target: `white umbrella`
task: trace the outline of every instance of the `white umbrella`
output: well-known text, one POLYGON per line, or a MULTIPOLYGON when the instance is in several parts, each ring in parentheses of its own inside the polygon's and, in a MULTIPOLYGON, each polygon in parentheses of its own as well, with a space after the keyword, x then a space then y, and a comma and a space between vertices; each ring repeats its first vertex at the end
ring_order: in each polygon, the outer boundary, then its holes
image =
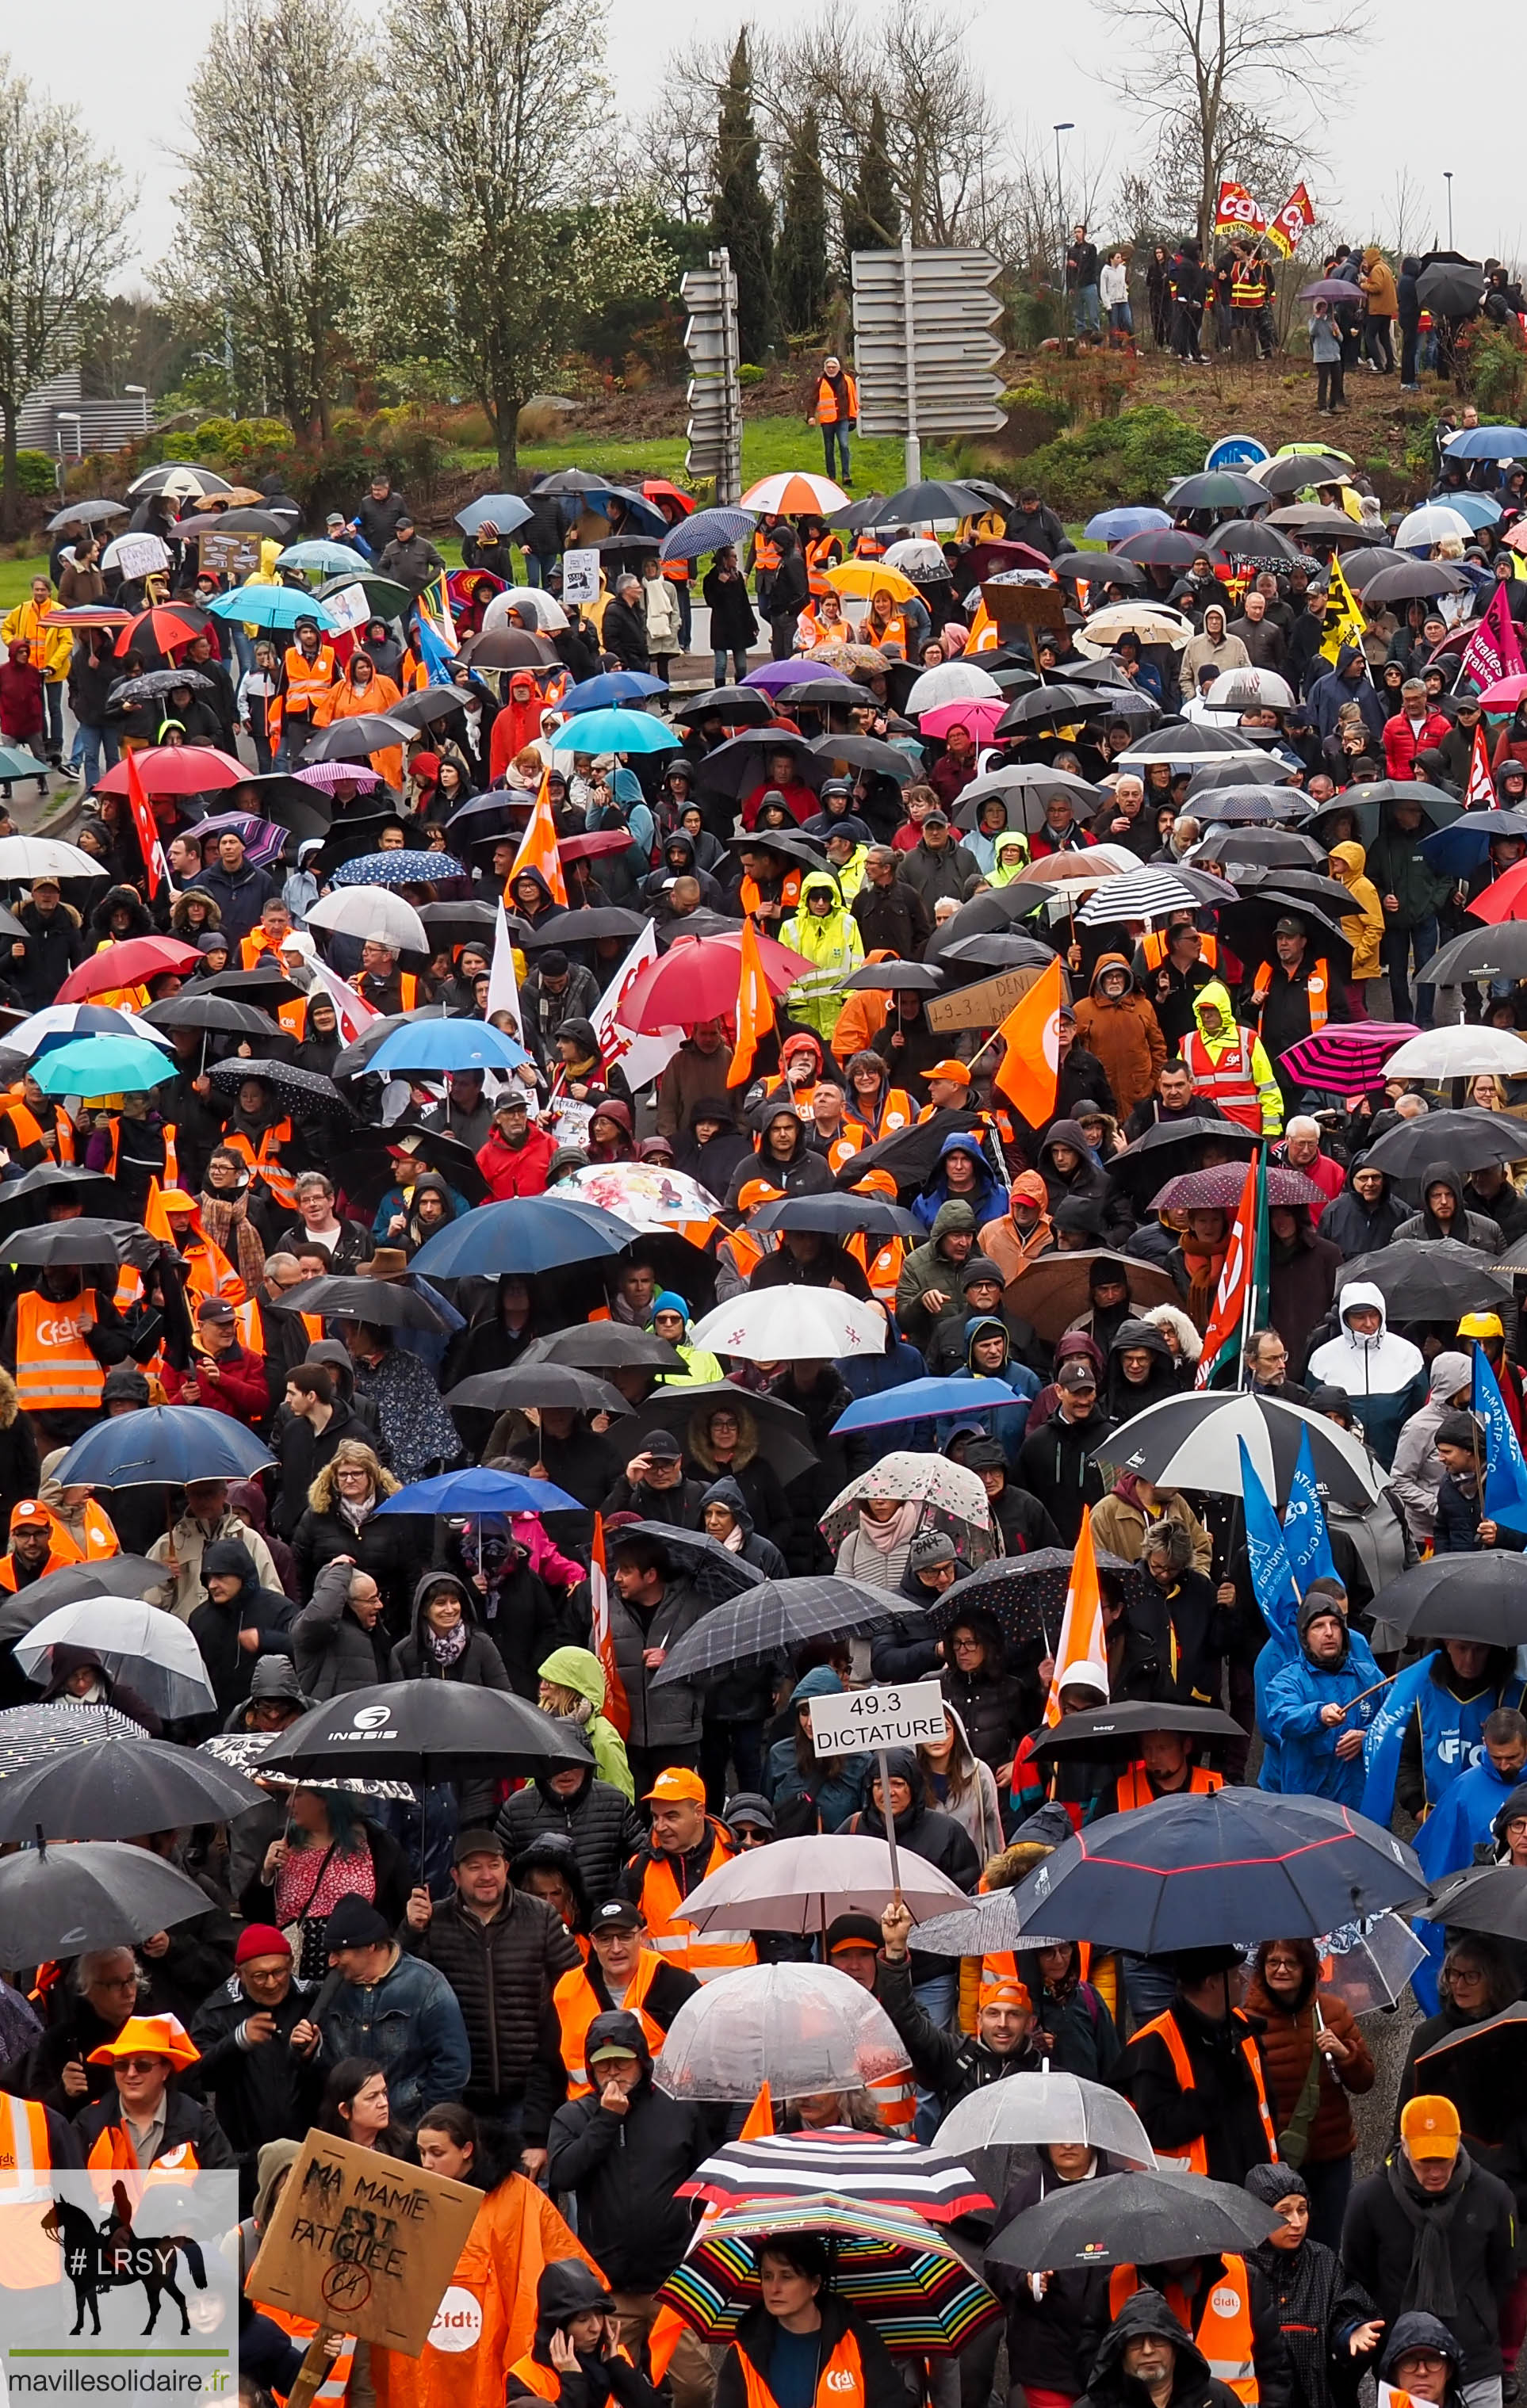
POLYGON ((1062 2071, 1019 2072, 971 2093, 951 2110, 939 2126, 939 2151, 964 2152, 988 2147, 1039 2146, 1069 2143, 1091 2146, 1135 2166, 1152 2169, 1157 2161, 1144 2126, 1130 2103, 1106 2086, 1062 2071))
POLYGON ((411 905, 387 888, 368 886, 339 888, 308 908, 308 924, 365 939, 376 932, 398 950, 422 953, 427 957, 431 951, 430 936, 411 905))
POLYGON ((230 494, 234 489, 228 481, 216 473, 187 463, 160 463, 140 474, 127 489, 129 497, 154 493, 178 499, 230 494))
POLYGON ((0 880, 34 879, 37 877, 73 878, 110 876, 104 863, 72 845, 56 839, 20 835, 0 838, 0 880))
POLYGON ((1246 666, 1221 673, 1211 686, 1207 698, 1208 706, 1239 710, 1270 708, 1280 710, 1292 709, 1296 698, 1286 680, 1268 669, 1246 666))
MULTIPOLYGON (((657 2087, 679 2100, 751 2102, 766 2080, 774 2095, 788 2099, 862 2088, 872 2082, 905 2070, 910 2060, 890 2019, 873 1995, 831 1967, 788 1963, 737 1970, 691 1996, 673 2017, 653 2072, 657 2087)), ((772 1856, 773 1848, 755 1852, 772 1856)))
POLYGON ((833 1361, 848 1355, 883 1354, 886 1342, 885 1312, 875 1302, 861 1302, 832 1289, 780 1288, 745 1293, 709 1312, 693 1328, 693 1343, 705 1351, 763 1363, 813 1360, 833 1361))
POLYGON ((144 574, 145 568, 163 571, 170 566, 170 555, 162 539, 151 533, 140 533, 119 537, 108 545, 100 562, 103 571, 118 565, 124 544, 155 546, 158 557, 151 562, 141 555, 136 563, 133 573, 136 577, 144 574))
POLYGON ((204 1713, 217 1703, 198 1647, 188 1627, 173 1614, 134 1599, 106 1597, 84 1599, 56 1609, 14 1644, 15 1657, 31 1679, 41 1678, 40 1669, 55 1645, 74 1646, 92 1655, 112 1679, 125 1679, 152 1710, 171 1719, 204 1713))
POLYGON ((539 588, 511 588, 492 598, 484 613, 483 633, 511 624, 511 610, 517 613, 522 624, 527 623, 544 633, 566 630, 569 624, 564 608, 555 596, 539 588))
POLYGON ((907 538, 888 547, 884 556, 886 565, 898 569, 910 580, 925 583, 948 580, 953 573, 940 544, 927 538, 907 538))
MULTIPOLYGON (((30 1059, 38 1050, 49 1035, 74 1032, 81 1012, 90 1011, 97 1022, 103 1007, 94 1004, 57 1004, 45 1007, 0 1036, 0 1051, 30 1059)), ((156 1028, 138 1014, 117 1006, 122 1027, 116 1033, 132 1034, 166 1051, 171 1051, 166 1032, 156 1028)), ((98 1033, 94 1028, 81 1033, 98 1033)))
POLYGON ((1190 889, 1168 870, 1138 866, 1134 873, 1105 882, 1102 892, 1095 894, 1077 915, 1085 924, 1092 925, 1164 916, 1174 910, 1197 910, 1197 899, 1190 889))
POLYGON ((992 675, 973 663, 958 659, 923 671, 911 687, 904 708, 906 715, 915 718, 923 711, 951 702, 976 699, 1002 699, 1002 691, 992 675))
POLYGON ((1433 545, 1449 537, 1457 537, 1465 542, 1471 539, 1474 530, 1462 514, 1439 503, 1421 507, 1409 513, 1396 529, 1393 539, 1394 547, 1399 550, 1412 550, 1433 545))
POLYGON ((1527 1074, 1527 1040, 1514 1031, 1476 1025, 1457 1024, 1428 1030, 1404 1043, 1385 1063, 1384 1077, 1448 1079, 1491 1073, 1515 1078, 1527 1074))
POLYGON ((1133 634, 1141 644, 1167 645, 1174 650, 1186 649, 1194 632, 1191 622, 1180 612, 1164 605, 1127 602, 1108 606, 1095 613, 1074 638, 1077 650, 1092 659, 1108 655, 1120 635, 1133 634))
MULTIPOLYGON (((701 1930, 720 1926, 819 1934, 837 1916, 849 1911, 879 1915, 897 1895, 887 1843, 883 1838, 840 1832, 783 1840, 734 1858, 697 1886, 683 1901, 683 1918, 701 1930)), ((902 1899, 915 1919, 941 1915, 969 1903, 950 1877, 919 1857, 899 1850, 902 1899)), ((731 1998, 733 1974, 721 1985, 731 1998)))

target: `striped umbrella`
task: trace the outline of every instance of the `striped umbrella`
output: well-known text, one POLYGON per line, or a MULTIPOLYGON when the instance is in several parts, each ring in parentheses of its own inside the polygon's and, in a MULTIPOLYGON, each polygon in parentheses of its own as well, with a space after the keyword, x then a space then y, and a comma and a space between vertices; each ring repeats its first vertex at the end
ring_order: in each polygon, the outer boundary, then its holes
POLYGON ((1095 925, 1160 917, 1179 910, 1196 910, 1198 898, 1183 882, 1165 870, 1144 868, 1137 873, 1127 874, 1110 881, 1082 906, 1077 915, 1083 925, 1095 925))
POLYGON ((294 773, 297 781, 329 794, 339 784, 353 786, 362 791, 368 791, 382 784, 381 777, 362 763, 335 760, 307 765, 294 773))
POLYGON ((855 2307, 873 2325, 889 2349, 909 2355, 954 2356, 1003 2313, 999 2302, 946 2241, 910 2210, 866 2207, 855 2199, 826 2193, 798 2200, 771 2200, 722 2214, 700 2229, 688 2256, 657 2293, 710 2345, 732 2341, 742 2315, 761 2300, 756 2244, 785 2233, 814 2233, 826 2241, 830 2255, 826 2288, 855 2307))
POLYGON ((1301 1085, 1317 1091, 1344 1096, 1361 1094, 1382 1084, 1386 1060, 1404 1043, 1420 1033, 1413 1024, 1370 1022, 1364 1025, 1328 1025, 1289 1046, 1282 1058, 1287 1068, 1301 1085))
POLYGON ((762 2199, 797 2200, 828 2194, 850 2196, 872 2209, 910 2210, 933 2222, 944 2223, 996 2203, 961 2159, 912 2143, 842 2128, 771 2134, 729 2143, 705 2160, 676 2195, 702 2199, 726 2210, 742 2209, 762 2199))

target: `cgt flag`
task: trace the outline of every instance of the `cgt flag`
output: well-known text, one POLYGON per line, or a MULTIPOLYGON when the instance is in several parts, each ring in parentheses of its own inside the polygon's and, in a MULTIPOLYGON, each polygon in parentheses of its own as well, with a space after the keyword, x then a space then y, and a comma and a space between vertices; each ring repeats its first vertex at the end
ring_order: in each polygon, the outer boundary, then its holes
POLYGON ((1215 234, 1238 233, 1259 237, 1266 232, 1266 216, 1247 189, 1239 182, 1225 180, 1220 183, 1215 223, 1215 234))
POLYGON ((1492 778, 1484 727, 1482 722, 1475 731, 1463 806, 1465 812, 1499 807, 1499 796, 1492 778))
POLYGON ((168 883, 168 874, 152 810, 144 789, 135 752, 129 751, 126 755, 128 781, 128 806, 144 861, 148 895, 152 900, 162 883, 168 883))
POLYGON ((566 882, 559 857, 556 829, 549 794, 549 772, 544 772, 528 824, 506 882, 503 900, 507 903, 517 877, 528 868, 542 876, 555 903, 566 909, 569 903, 566 882))
POLYGON ((1195 1377, 1195 1388, 1208 1387, 1216 1371, 1228 1367, 1239 1357, 1243 1332, 1255 1298, 1268 1294, 1269 1240, 1262 1160, 1264 1150, 1249 1161, 1195 1377))
MULTIPOLYGON (((1462 656, 1459 677, 1471 678, 1480 689, 1504 678, 1522 675, 1525 668, 1515 624, 1512 619, 1504 583, 1497 585, 1488 608, 1462 656)), ((1492 789, 1490 801, 1497 799, 1492 789)))
POLYGON ((1267 240, 1282 258, 1292 256, 1304 232, 1316 222, 1316 212, 1305 184, 1301 180, 1289 199, 1277 212, 1267 228, 1267 240))
POLYGON ((757 1046, 774 1026, 774 1001, 767 982, 756 928, 751 918, 743 918, 739 960, 739 984, 736 1010, 736 1036, 733 1058, 727 1080, 728 1088, 745 1085, 752 1076, 757 1046))

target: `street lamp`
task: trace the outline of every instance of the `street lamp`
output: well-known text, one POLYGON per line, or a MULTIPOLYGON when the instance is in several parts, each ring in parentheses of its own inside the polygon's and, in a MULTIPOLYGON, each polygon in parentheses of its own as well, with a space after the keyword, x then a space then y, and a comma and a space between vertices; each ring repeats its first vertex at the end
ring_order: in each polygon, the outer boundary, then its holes
POLYGON ((147 434, 149 426, 148 395, 147 388, 137 384, 129 383, 124 385, 123 390, 126 395, 139 398, 142 408, 142 431, 147 434))
POLYGON ((1453 179, 1453 171, 1444 171, 1447 192, 1448 248, 1453 248, 1453 210, 1451 186, 1453 179))
POLYGON ((73 411, 60 410, 55 415, 60 432, 59 442, 62 455, 62 426, 65 423, 73 423, 77 461, 82 459, 81 413, 73 411))
POLYGON ((1062 345, 1066 335, 1065 269, 1065 216, 1061 165, 1061 135, 1075 129, 1073 122, 1062 122, 1053 125, 1056 150, 1058 219, 1059 233, 1059 280, 1058 287, 1058 330, 1062 345))

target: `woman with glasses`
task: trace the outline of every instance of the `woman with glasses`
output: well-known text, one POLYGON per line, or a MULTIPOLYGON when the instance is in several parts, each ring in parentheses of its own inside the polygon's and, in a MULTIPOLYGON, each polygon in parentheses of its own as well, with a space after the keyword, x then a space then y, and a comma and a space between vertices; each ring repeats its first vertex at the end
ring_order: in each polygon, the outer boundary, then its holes
POLYGON ((355 1439, 345 1439, 313 1482, 291 1540, 303 1597, 310 1599, 318 1572, 338 1557, 346 1556, 374 1580, 383 1598, 383 1621, 390 1636, 400 1639, 409 1630, 414 1593, 423 1566, 416 1562, 411 1520, 407 1516, 377 1515, 377 1508, 400 1486, 369 1446, 355 1439))
POLYGON ((1348 2100, 1373 2088, 1376 2069, 1366 2041, 1347 2002, 1333 1990, 1319 1986, 1318 1951, 1308 1939, 1266 1941, 1258 1952, 1245 2002, 1248 2014, 1260 2019, 1273 2114, 1280 2134, 1280 2157, 1302 2172, 1309 2196, 1311 2233, 1316 2240, 1338 2246, 1357 2137, 1348 2100))

